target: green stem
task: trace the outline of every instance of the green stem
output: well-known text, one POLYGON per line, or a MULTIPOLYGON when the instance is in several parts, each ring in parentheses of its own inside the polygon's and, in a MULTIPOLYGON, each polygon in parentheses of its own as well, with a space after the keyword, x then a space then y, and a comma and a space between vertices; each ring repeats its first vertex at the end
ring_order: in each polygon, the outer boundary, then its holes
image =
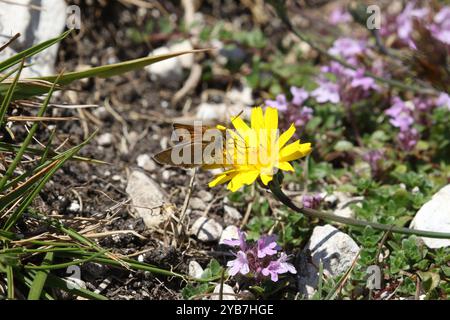
POLYGON ((304 214, 304 215, 323 220, 329 220, 347 225, 361 227, 365 227, 369 226, 377 230, 388 231, 395 233, 413 235, 431 238, 450 239, 450 233, 446 233, 412 229, 390 225, 371 222, 338 216, 333 214, 303 207, 299 207, 292 202, 289 197, 286 196, 281 189, 278 179, 274 178, 269 184, 269 188, 277 199, 285 205, 296 212, 304 214))

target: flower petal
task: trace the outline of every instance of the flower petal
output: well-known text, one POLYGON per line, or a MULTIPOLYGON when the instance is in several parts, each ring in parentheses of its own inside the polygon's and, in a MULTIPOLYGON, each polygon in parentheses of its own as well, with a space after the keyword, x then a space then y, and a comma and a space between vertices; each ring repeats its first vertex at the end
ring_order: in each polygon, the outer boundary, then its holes
POLYGON ((292 124, 289 129, 282 134, 280 136, 278 140, 278 146, 280 150, 282 149, 289 140, 294 134, 296 130, 294 124, 292 124))
POLYGON ((285 171, 290 171, 294 172, 295 171, 293 167, 289 162, 285 161, 283 162, 279 162, 277 165, 278 168, 285 171))
POLYGON ((260 175, 261 181, 262 181, 264 185, 268 185, 269 182, 272 181, 273 177, 273 175, 263 174, 260 175))
POLYGON ((288 145, 281 150, 279 154, 279 161, 282 162, 292 161, 298 159, 307 155, 311 152, 311 143, 308 143, 300 144, 300 140, 298 140, 288 145))
POLYGON ((250 128, 243 119, 239 116, 232 118, 231 122, 236 129, 239 134, 243 137, 245 137, 250 129, 250 128))
POLYGON ((239 172, 236 176, 233 177, 231 181, 228 185, 227 187, 230 191, 234 192, 241 188, 242 186, 251 184, 255 181, 259 174, 259 172, 254 170, 250 171, 239 172))
POLYGON ((217 185, 225 183, 231 180, 237 173, 235 170, 229 170, 231 171, 226 171, 216 176, 213 180, 209 182, 208 186, 212 188, 213 187, 217 186, 217 185))
POLYGON ((255 107, 257 108, 253 108, 251 114, 251 128, 257 131, 264 128, 265 122, 264 124, 264 120, 263 111, 261 107, 255 107))
POLYGON ((267 106, 265 113, 265 128, 268 130, 277 130, 278 128, 278 110, 274 108, 268 107, 267 106))

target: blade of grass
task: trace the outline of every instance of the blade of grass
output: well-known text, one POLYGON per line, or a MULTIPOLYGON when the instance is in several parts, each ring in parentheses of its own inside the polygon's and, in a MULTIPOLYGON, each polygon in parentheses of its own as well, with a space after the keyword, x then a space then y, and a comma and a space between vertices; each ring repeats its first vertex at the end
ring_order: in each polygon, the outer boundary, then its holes
POLYGON ((61 41, 63 39, 67 37, 73 30, 68 30, 59 36, 49 40, 43 42, 21 52, 1 62, 0 63, 0 73, 7 69, 23 60, 36 54, 61 41))
MULTIPOLYGON (((34 123, 27 135, 27 136, 21 146, 12 163, 8 167, 6 172, 0 181, 0 190, 2 190, 5 185, 12 175, 16 169, 22 158, 25 153, 26 149, 31 142, 38 128, 39 123, 34 123)), ((59 75, 55 80, 55 81, 48 94, 38 113, 38 117, 42 117, 45 112, 49 103, 59 78, 59 75)))
POLYGON ((108 300, 108 298, 102 295, 80 287, 73 288, 71 285, 69 288, 68 282, 54 275, 50 274, 49 274, 47 279, 46 286, 53 288, 58 288, 62 290, 73 294, 79 296, 89 299, 100 300, 108 300))
POLYGON ((24 61, 22 59, 22 62, 20 66, 12 83, 12 84, 9 85, 8 90, 5 97, 3 99, 2 103, 0 107, 0 128, 4 127, 3 126, 4 119, 7 112, 7 110, 11 102, 13 94, 15 90, 23 68, 24 61))
POLYGON ((14 290, 15 290, 14 285, 14 274, 12 266, 8 266, 6 267, 7 281, 7 298, 11 300, 13 300, 15 299, 14 290))
MULTIPOLYGON (((141 58, 109 65, 94 67, 83 71, 66 73, 59 79, 58 83, 66 85, 76 80, 92 77, 97 77, 106 78, 122 74, 131 71, 141 69, 154 63, 179 56, 192 53, 204 52, 211 49, 198 49, 196 50, 182 51, 178 52, 141 58)), ((47 77, 32 78, 35 79, 52 82, 54 82, 57 76, 45 76, 47 77)))
POLYGON ((46 173, 42 179, 19 206, 16 210, 8 219, 5 224, 4 230, 8 231, 17 221, 21 216, 37 195, 44 186, 50 179, 57 170, 58 170, 72 157, 92 139, 96 132, 95 132, 82 143, 76 147, 70 152, 65 154, 63 158, 57 160, 57 163, 46 173))
MULTIPOLYGON (((28 300, 39 300, 41 296, 42 292, 43 289, 49 273, 49 269, 43 269, 36 272, 28 295, 28 300)), ((53 252, 48 252, 45 256, 43 261, 42 264, 43 266, 51 264, 53 262, 54 254, 53 252)))

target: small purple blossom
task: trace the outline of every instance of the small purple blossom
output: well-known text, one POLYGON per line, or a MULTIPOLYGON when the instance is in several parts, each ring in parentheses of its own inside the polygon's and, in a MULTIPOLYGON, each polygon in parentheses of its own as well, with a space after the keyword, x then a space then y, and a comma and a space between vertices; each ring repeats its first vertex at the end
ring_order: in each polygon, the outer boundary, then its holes
POLYGON ((352 18, 351 14, 343 8, 341 7, 336 7, 331 13, 329 19, 330 24, 334 25, 351 22, 352 18))
POLYGON ((438 107, 445 107, 449 109, 450 111, 450 96, 446 93, 441 93, 436 100, 436 102, 435 102, 438 107))
POLYGON ((364 41, 361 41, 350 38, 340 38, 335 41, 333 45, 328 51, 331 55, 340 56, 348 60, 354 61, 357 55, 361 54, 365 51, 366 45, 364 41))
POLYGON ((226 239, 222 242, 225 244, 231 246, 239 246, 242 251, 244 251, 247 249, 246 244, 246 237, 245 233, 238 229, 238 239, 226 239))
POLYGON ((257 254, 258 258, 263 258, 266 256, 270 256, 276 254, 278 249, 280 249, 276 242, 276 236, 272 235, 268 236, 262 236, 257 242, 257 254))
POLYGON ((416 48, 411 38, 411 34, 413 30, 413 19, 423 19, 429 12, 428 8, 415 8, 416 2, 412 1, 407 4, 402 12, 396 17, 397 31, 398 37, 402 40, 412 48, 416 48))
POLYGON ((364 73, 365 75, 364 69, 359 68, 355 73, 350 85, 351 87, 356 88, 360 87, 364 90, 367 91, 372 89, 373 90, 379 90, 379 88, 374 79, 370 77, 365 76, 364 73))
POLYGON ((364 154, 363 156, 363 160, 367 162, 370 166, 373 174, 375 174, 375 175, 379 173, 381 168, 381 163, 383 159, 384 153, 382 150, 374 149, 376 150, 371 150, 364 154))
POLYGON ((296 274, 296 270, 294 266, 291 264, 287 262, 288 257, 286 254, 282 253, 279 259, 275 261, 271 261, 268 266, 262 269, 261 272, 264 276, 269 276, 270 274, 271 279, 273 282, 277 282, 279 274, 283 274, 289 272, 293 274, 296 274))
POLYGON ((309 94, 306 90, 302 88, 298 88, 294 86, 290 88, 290 91, 293 97, 292 100, 292 104, 297 105, 295 106, 300 106, 309 98, 309 94))
POLYGON ((323 198, 320 194, 316 194, 314 195, 304 195, 302 199, 302 201, 303 207, 313 209, 315 209, 319 207, 323 199, 323 198))
POLYGON ((339 90, 339 86, 337 84, 330 81, 329 80, 319 79, 318 81, 319 87, 314 90, 311 94, 316 100, 319 103, 323 103, 330 102, 336 104, 340 102, 339 90))
POLYGON ((414 128, 409 128, 405 130, 401 130, 398 135, 398 141, 401 148, 406 151, 411 151, 416 145, 420 137, 418 131, 414 128))
POLYGON ((244 233, 239 230, 239 239, 232 239, 228 241, 224 241, 225 244, 229 244, 233 246, 245 247, 245 250, 240 250, 235 254, 235 259, 228 262, 227 265, 229 268, 229 274, 232 276, 239 274, 254 278, 258 281, 262 281, 268 277, 274 282, 278 281, 279 274, 290 272, 290 273, 295 274, 296 270, 294 266, 288 262, 288 257, 285 253, 281 252, 279 257, 277 253, 281 249, 276 242, 276 235, 262 236, 254 244, 247 241, 244 233), (241 244, 243 240, 246 244, 241 244))
POLYGON ((285 95, 283 94, 278 94, 275 100, 266 100, 265 103, 267 106, 278 109, 280 111, 286 111, 288 107, 288 103, 285 95))
POLYGON ((227 265, 230 269, 229 271, 230 275, 234 276, 239 273, 243 274, 241 275, 245 275, 250 272, 249 263, 246 253, 242 251, 238 251, 236 255, 236 259, 228 262, 227 265))
POLYGON ((448 45, 450 45, 450 7, 445 6, 435 15, 433 19, 433 24, 429 27, 432 33, 435 38, 448 45))

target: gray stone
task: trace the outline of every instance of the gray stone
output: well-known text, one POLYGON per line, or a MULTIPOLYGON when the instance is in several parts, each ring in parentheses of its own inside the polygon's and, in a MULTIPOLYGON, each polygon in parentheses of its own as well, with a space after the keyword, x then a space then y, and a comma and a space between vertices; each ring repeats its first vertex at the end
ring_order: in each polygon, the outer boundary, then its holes
POLYGON ((202 211, 206 209, 206 205, 203 200, 197 197, 192 197, 189 202, 189 206, 190 206, 192 210, 202 210, 202 211))
POLYGON ((200 264, 197 261, 193 260, 189 262, 188 269, 188 273, 190 277, 195 278, 201 278, 202 275, 204 271, 200 264))
MULTIPOLYGON (((442 188, 433 196, 431 200, 424 204, 416 214, 410 226, 410 228, 429 231, 450 233, 450 184, 442 188)), ((429 248, 438 248, 450 246, 450 239, 437 239, 422 237, 421 238, 429 248)))
POLYGON ((223 227, 219 223, 212 219, 204 217, 199 217, 194 223, 191 228, 191 234, 196 236, 200 241, 207 242, 218 241, 223 231, 223 227))
POLYGON ((237 300, 237 299, 236 295, 232 287, 226 284, 219 284, 217 285, 216 285, 213 292, 215 294, 210 298, 213 300, 219 300, 220 298, 220 294, 221 288, 222 286, 222 300, 237 300))
POLYGON ((137 157, 137 165, 147 171, 151 172, 155 170, 156 170, 157 167, 156 164, 151 158, 148 154, 142 154, 137 157))
MULTIPOLYGON (((38 3, 30 0, 16 0, 5 2, 0 1, 0 43, 5 43, 9 38, 17 33, 21 33, 21 37, 15 41, 7 48, 0 53, 0 60, 7 58, 34 45, 58 36, 62 33, 65 27, 67 16, 66 12, 67 6, 64 0, 41 0, 38 4, 40 8, 34 8, 30 5, 38 3)), ((30 58, 27 62, 31 66, 22 70, 22 77, 30 77, 51 75, 55 73, 54 66, 56 60, 58 48, 58 43, 30 58)))
POLYGON ((164 191, 160 188, 159 184, 144 173, 137 170, 133 171, 128 179, 126 190, 131 199, 131 203, 133 207, 133 211, 137 214, 137 216, 142 218, 147 228, 156 227, 168 219, 168 217, 165 213, 164 207, 167 205, 167 197, 164 191))
POLYGON ((113 142, 113 135, 110 133, 105 133, 98 136, 97 141, 97 143, 101 146, 105 147, 110 146, 113 142))
POLYGON ((299 265, 297 265, 298 275, 298 285, 300 293, 310 299, 317 288, 319 274, 318 273, 320 263, 323 264, 324 275, 331 277, 343 274, 349 269, 356 258, 360 248, 351 237, 330 225, 315 227, 309 241, 299 256, 299 265), (306 253, 309 251, 311 255, 311 264, 306 253))
POLYGON ((228 225, 223 231, 220 238, 219 243, 220 244, 224 244, 224 240, 228 240, 237 239, 239 238, 238 229, 239 228, 233 225, 228 225))

